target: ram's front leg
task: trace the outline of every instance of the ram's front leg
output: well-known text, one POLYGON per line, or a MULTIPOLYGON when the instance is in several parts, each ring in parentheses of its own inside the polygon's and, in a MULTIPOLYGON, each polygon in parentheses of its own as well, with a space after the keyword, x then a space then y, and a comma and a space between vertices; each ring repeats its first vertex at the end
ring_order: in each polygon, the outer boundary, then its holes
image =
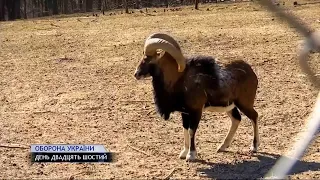
POLYGON ((184 129, 184 137, 185 141, 184 146, 185 144, 184 149, 180 154, 180 158, 184 158, 188 161, 195 160, 197 155, 197 153, 195 143, 195 137, 196 133, 201 117, 201 111, 194 111, 187 113, 183 113, 182 116, 183 123, 184 129))
POLYGON ((190 141, 188 130, 189 124, 188 122, 188 125, 184 125, 187 123, 184 121, 183 120, 183 125, 184 141, 184 147, 182 151, 180 153, 179 158, 181 159, 185 159, 189 151, 190 141))

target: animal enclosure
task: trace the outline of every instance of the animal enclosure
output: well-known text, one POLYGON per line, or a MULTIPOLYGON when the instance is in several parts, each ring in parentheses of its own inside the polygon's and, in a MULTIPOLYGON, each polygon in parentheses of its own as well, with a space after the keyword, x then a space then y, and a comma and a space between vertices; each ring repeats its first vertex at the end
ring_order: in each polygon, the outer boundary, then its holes
MULTIPOLYGON (((163 8, 150 10, 150 15, 139 13, 108 16, 72 16, 0 22, 0 72, 1 76, 0 113, 0 144, 26 146, 37 143, 103 144, 113 152, 117 153, 117 161, 107 164, 77 164, 65 163, 29 164, 29 149, 0 147, 0 178, 95 178, 137 179, 170 177, 176 179, 261 178, 273 166, 278 158, 290 148, 312 109, 317 92, 313 89, 311 84, 302 73, 297 63, 297 50, 303 37, 260 6, 252 2, 205 5, 197 11, 191 7, 182 7, 180 11, 163 11, 163 8), (133 74, 142 56, 144 40, 149 34, 160 31, 172 34, 179 42, 184 54, 189 55, 201 54, 215 56, 221 61, 242 59, 251 64, 258 77, 259 84, 255 107, 260 116, 259 123, 261 145, 257 153, 250 155, 249 150, 253 131, 249 120, 244 115, 228 153, 215 153, 216 149, 223 140, 231 122, 225 113, 204 112, 196 136, 197 149, 200 161, 189 163, 177 157, 183 146, 183 133, 180 114, 174 113, 168 121, 163 121, 155 111, 150 80, 136 81, 133 74)), ((291 178, 320 179, 320 142, 318 137, 291 173, 291 178)), ((285 6, 316 30, 320 28, 320 4, 309 4, 295 7, 287 0, 285 6)), ((311 58, 313 67, 318 73, 320 69, 319 55, 315 53, 311 58)))

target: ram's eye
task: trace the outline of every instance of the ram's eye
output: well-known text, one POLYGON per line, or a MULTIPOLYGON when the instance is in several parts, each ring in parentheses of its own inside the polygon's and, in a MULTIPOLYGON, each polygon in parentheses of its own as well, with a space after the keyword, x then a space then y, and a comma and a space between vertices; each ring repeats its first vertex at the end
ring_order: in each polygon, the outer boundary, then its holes
POLYGON ((148 56, 147 55, 144 59, 145 62, 149 63, 152 59, 152 58, 148 56))

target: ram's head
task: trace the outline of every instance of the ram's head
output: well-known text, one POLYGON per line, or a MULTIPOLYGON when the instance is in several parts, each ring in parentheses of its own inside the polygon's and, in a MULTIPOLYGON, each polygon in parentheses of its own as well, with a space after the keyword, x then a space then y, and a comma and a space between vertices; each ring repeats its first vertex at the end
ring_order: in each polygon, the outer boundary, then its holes
POLYGON ((137 80, 142 79, 153 75, 155 70, 155 67, 160 65, 159 64, 164 60, 162 59, 168 59, 169 58, 176 62, 178 72, 183 72, 185 68, 186 64, 185 59, 181 51, 181 49, 179 45, 175 39, 168 35, 163 33, 155 33, 151 35, 146 39, 144 46, 143 56, 138 66, 137 67, 134 75, 137 80))

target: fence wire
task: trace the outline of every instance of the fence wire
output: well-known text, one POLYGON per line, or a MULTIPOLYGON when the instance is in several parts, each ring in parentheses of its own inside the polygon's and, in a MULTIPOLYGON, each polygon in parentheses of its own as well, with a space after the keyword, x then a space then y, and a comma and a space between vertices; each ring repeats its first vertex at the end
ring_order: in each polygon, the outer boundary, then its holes
MULTIPOLYGON (((320 91, 318 94, 314 108, 312 113, 309 117, 304 130, 300 132, 299 136, 299 140, 292 146, 292 151, 281 157, 277 162, 265 176, 264 179, 284 179, 290 172, 296 163, 302 158, 304 154, 307 149, 312 143, 319 133, 320 125, 320 91)), ((310 27, 305 24, 297 17, 288 11, 274 4, 272 0, 257 0, 261 5, 266 7, 269 11, 273 12, 279 19, 285 22, 289 25, 294 28, 305 37, 303 47, 298 54, 298 58, 299 64, 302 70, 318 91, 320 88, 320 84, 315 74, 311 69, 308 63, 309 59, 310 52, 320 52, 320 33, 312 31, 310 27)))

